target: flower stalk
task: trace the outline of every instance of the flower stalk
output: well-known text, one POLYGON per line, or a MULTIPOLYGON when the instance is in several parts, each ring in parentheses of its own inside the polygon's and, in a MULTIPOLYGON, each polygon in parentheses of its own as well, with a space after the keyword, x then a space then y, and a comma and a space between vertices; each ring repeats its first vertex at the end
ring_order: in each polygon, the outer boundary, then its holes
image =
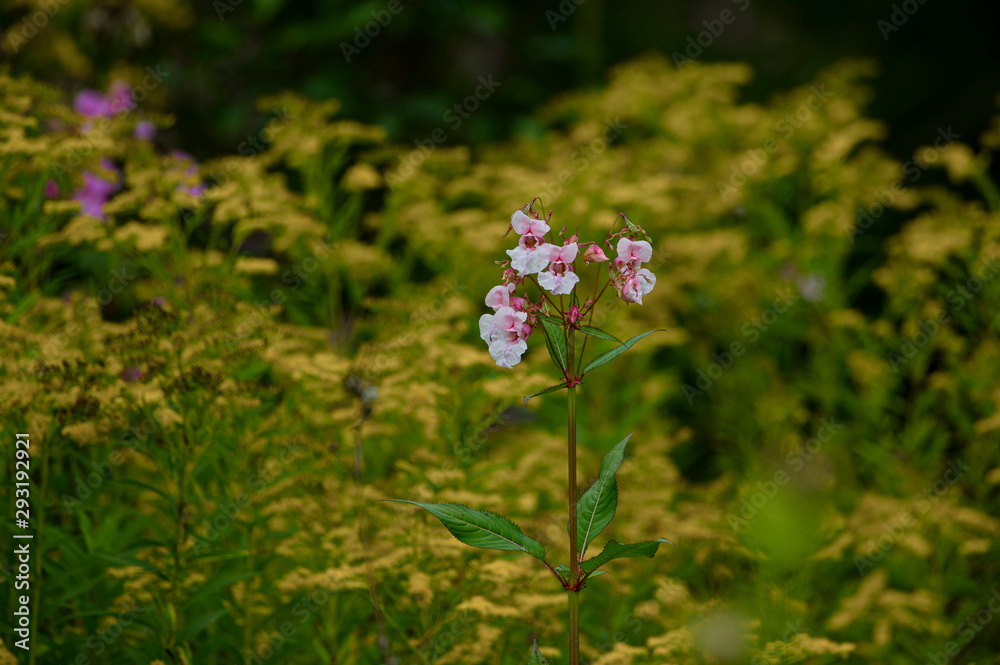
MULTIPOLYGON (((652 248, 642 228, 625 219, 626 228, 614 233, 614 225, 601 244, 616 255, 613 261, 596 241, 579 242, 577 234, 550 234, 549 215, 543 219, 533 208, 534 201, 513 213, 509 228, 518 234, 518 247, 507 251, 511 260, 496 262, 503 267, 502 283, 489 290, 484 302, 495 313, 480 316, 479 333, 499 367, 510 369, 520 362, 530 336, 539 327, 550 357, 563 376, 562 382, 524 398, 526 403, 532 397, 565 389, 568 393, 567 434, 567 499, 569 522, 569 566, 550 561, 543 545, 522 532, 514 522, 493 512, 473 510, 463 505, 395 500, 421 507, 437 517, 459 540, 473 547, 527 553, 550 571, 568 593, 568 638, 571 665, 580 664, 580 593, 590 577, 606 572, 599 569, 615 558, 653 557, 664 539, 624 544, 611 539, 597 555, 585 560, 587 549, 614 517, 618 493, 615 475, 625 456, 630 433, 605 456, 596 482, 580 497, 577 482, 577 388, 588 373, 620 356, 655 330, 646 332, 624 341, 592 325, 594 308, 609 287, 622 301, 639 305, 655 284, 655 275, 641 265, 652 257, 652 248), (595 276, 593 294, 585 301, 577 292, 581 257, 585 265, 607 263, 608 279, 599 291, 601 267, 595 276), (584 363, 588 337, 618 344, 584 363), (517 288, 532 284, 540 295, 516 294, 517 288), (577 354, 577 332, 585 337, 577 354)), ((530 663, 544 662, 535 646, 530 663)))
MULTIPOLYGON (((579 555, 577 551, 578 526, 577 509, 576 408, 576 386, 572 385, 568 389, 568 426, 567 430, 569 534, 570 545, 569 552, 569 579, 570 587, 567 591, 569 595, 569 648, 571 665, 579 665, 579 578, 579 555)), ((567 332, 567 359, 570 373, 575 365, 575 331, 570 328, 567 332)), ((575 376, 566 375, 568 379, 575 379, 575 376)))

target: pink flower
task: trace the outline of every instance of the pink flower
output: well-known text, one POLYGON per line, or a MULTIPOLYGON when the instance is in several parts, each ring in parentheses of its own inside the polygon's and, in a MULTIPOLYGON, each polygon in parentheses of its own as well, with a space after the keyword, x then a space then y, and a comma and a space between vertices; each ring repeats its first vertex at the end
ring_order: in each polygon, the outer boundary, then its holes
POLYGON ((510 368, 519 363, 523 354, 527 348, 526 339, 532 330, 526 323, 527 313, 519 312, 510 307, 500 307, 495 315, 485 314, 479 320, 481 337, 489 346, 490 355, 500 367, 510 368))
POLYGON ((114 81, 109 88, 108 97, 111 113, 116 114, 125 111, 131 111, 137 107, 137 103, 133 99, 129 85, 123 81, 114 81))
POLYGON ((584 260, 588 262, 603 262, 609 260, 601 248, 595 243, 588 246, 583 256, 584 260))
POLYGON ((58 198, 59 194, 59 188, 57 183, 54 180, 50 179, 45 183, 44 190, 44 194, 46 198, 53 199, 58 198))
POLYGON ((511 296, 515 288, 514 284, 495 286, 487 295, 485 301, 486 305, 492 308, 496 311, 503 307, 510 307, 517 311, 523 311, 524 307, 524 299, 516 296, 511 296))
POLYGON ((635 271, 626 271, 623 276, 625 278, 617 285, 619 289, 619 293, 623 300, 642 305, 642 297, 646 295, 651 291, 655 284, 656 279, 654 274, 647 269, 641 268, 635 271))
POLYGON ((573 270, 571 263, 576 259, 579 248, 576 242, 562 246, 549 245, 548 258, 550 263, 547 271, 538 275, 539 285, 548 290, 555 295, 568 295, 579 281, 579 277, 573 270))
POLYGON ((550 228, 545 221, 531 218, 519 209, 512 215, 511 222, 512 227, 520 236, 517 249, 507 250, 507 254, 511 257, 511 267, 521 276, 538 273, 549 263, 547 248, 544 236, 549 232, 550 228))
POLYGON ((621 270, 626 268, 633 271, 638 270, 642 263, 647 262, 652 258, 652 248, 649 242, 643 241, 634 241, 624 237, 619 239, 617 246, 617 250, 618 256, 615 260, 615 266, 621 270))

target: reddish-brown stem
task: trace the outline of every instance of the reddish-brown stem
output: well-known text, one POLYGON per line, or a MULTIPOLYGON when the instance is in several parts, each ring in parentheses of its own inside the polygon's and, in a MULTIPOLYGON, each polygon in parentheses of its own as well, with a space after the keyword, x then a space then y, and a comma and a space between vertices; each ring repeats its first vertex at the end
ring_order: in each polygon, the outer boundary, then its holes
POLYGON ((533 282, 547 302, 557 311, 558 311, 561 317, 564 317, 564 311, 554 303, 540 286, 534 276, 529 276, 529 279, 533 282))

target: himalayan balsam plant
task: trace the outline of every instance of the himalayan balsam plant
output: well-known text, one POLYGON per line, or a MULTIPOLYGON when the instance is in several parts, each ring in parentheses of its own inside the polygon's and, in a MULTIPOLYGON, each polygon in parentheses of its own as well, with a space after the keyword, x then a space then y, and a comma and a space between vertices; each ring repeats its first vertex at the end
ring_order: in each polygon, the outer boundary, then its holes
MULTIPOLYGON (((484 301, 495 313, 483 315, 479 322, 481 338, 488 344, 490 355, 500 367, 511 368, 519 363, 533 332, 539 331, 555 364, 564 378, 560 383, 525 398, 525 404, 532 397, 564 389, 568 390, 568 457, 569 565, 551 562, 542 544, 526 535, 510 520, 491 512, 473 510, 463 505, 406 501, 429 511, 460 541, 474 547, 527 553, 547 568, 569 594, 569 648, 571 665, 579 665, 580 628, 579 623, 580 593, 590 577, 604 573, 600 568, 615 558, 653 557, 665 539, 623 544, 611 539, 598 555, 585 559, 588 547, 613 519, 618 499, 616 472, 622 463, 630 435, 625 437, 603 458, 597 481, 577 501, 576 444, 576 389, 591 371, 617 358, 654 330, 624 341, 591 324, 596 304, 610 289, 625 302, 639 305, 655 284, 655 275, 642 265, 652 258, 652 247, 644 231, 621 214, 625 229, 609 232, 602 244, 579 241, 575 234, 565 239, 565 227, 558 235, 558 243, 548 223, 552 213, 543 219, 532 209, 537 198, 513 214, 509 228, 519 236, 517 247, 506 251, 511 260, 497 262, 503 270, 502 283, 490 290, 484 301), (584 300, 580 298, 581 268, 596 263, 592 294, 584 300), (587 341, 591 337, 616 344, 612 349, 599 354, 584 365, 587 341), (518 296, 518 287, 534 286, 539 295, 535 301, 527 290, 518 296)), ((529 656, 529 663, 546 663, 535 644, 529 656)))

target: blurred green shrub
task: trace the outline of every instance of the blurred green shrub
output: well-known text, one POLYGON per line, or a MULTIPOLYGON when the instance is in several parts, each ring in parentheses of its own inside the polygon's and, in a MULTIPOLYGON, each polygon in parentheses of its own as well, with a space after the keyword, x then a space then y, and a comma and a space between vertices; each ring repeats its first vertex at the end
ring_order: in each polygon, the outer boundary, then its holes
MULTIPOLYGON (((621 319, 616 328, 668 329, 603 378, 609 389, 581 395, 582 468, 593 468, 621 425, 633 426, 644 464, 621 467, 630 492, 617 539, 667 535, 678 544, 661 561, 637 561, 596 581, 583 618, 591 628, 584 653, 596 663, 725 662, 915 662, 960 645, 964 659, 986 658, 1000 647, 993 630, 965 632, 998 579, 998 342, 994 260, 998 246, 996 188, 984 173, 1000 132, 987 133, 978 152, 957 141, 916 152, 944 169, 955 186, 916 187, 906 168, 879 150, 883 127, 863 117, 869 64, 849 61, 762 105, 734 102, 751 73, 745 65, 689 65, 681 72, 652 56, 618 68, 605 89, 567 96, 539 111, 540 137, 470 150, 451 145, 420 153, 387 143, 381 129, 335 119, 337 106, 288 94, 260 101, 267 127, 233 155, 197 165, 133 135, 140 115, 128 111, 96 124, 72 112, 52 87, 23 77, 0 76, 0 314, 3 444, 9 453, 15 431, 30 431, 41 588, 34 602, 38 661, 111 663, 370 662, 385 660, 380 634, 400 663, 519 663, 533 632, 556 645, 564 634, 563 595, 503 557, 474 556, 439 529, 375 502, 386 496, 509 507, 528 534, 551 542, 564 538, 560 420, 519 407, 521 396, 554 381, 540 372, 514 376, 494 366, 472 325, 497 274, 491 263, 511 211, 537 195, 555 211, 551 223, 600 232, 623 210, 653 235, 658 284, 641 310, 618 305, 596 315, 621 319), (86 173, 116 183, 100 218, 80 212, 86 173), (368 586, 374 578, 384 618, 377 622, 368 586), (369 525, 370 548, 358 536, 362 520, 369 525), (365 464, 356 483, 356 445, 365 464)), ((531 338, 525 363, 543 368, 545 351, 531 338)))

